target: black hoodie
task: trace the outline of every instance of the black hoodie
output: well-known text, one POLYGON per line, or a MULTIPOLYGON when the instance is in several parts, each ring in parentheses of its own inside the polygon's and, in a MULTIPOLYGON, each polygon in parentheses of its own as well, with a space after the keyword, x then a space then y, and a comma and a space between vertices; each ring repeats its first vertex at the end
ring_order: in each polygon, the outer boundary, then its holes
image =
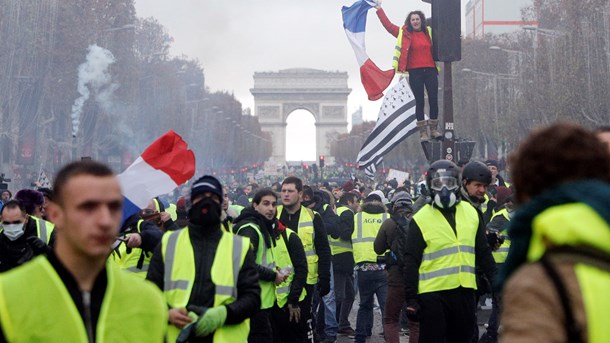
MULTIPOLYGON (((234 233, 250 238, 251 248, 255 258, 258 250, 259 244, 264 244, 266 250, 272 245, 270 244, 276 245, 276 241, 271 239, 271 233, 274 230, 276 219, 268 220, 261 214, 256 211, 253 207, 245 207, 240 214, 235 220, 234 229, 234 233), (259 236, 255 229, 250 226, 244 227, 244 226, 251 223, 258 227, 262 236, 263 236, 264 242, 259 242, 259 236)), ((256 264, 259 275, 259 279, 265 281, 274 281, 276 277, 276 273, 273 269, 256 264)))

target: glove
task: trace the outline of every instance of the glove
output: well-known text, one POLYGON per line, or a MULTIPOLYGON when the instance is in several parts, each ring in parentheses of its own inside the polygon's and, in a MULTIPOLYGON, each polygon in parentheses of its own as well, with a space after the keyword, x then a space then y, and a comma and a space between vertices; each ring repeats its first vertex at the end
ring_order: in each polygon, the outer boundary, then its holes
POLYGON ((324 279, 320 279, 319 282, 318 286, 319 288, 319 293, 320 297, 324 297, 326 295, 330 292, 330 280, 324 279))
POLYGON ((420 320, 420 306, 416 300, 412 299, 407 301, 407 305, 405 309, 407 317, 410 321, 415 322, 419 322, 420 320))
POLYGON ((301 313, 300 308, 297 303, 296 305, 288 304, 287 307, 288 307, 289 315, 289 322, 292 322, 293 317, 295 321, 295 323, 299 323, 300 319, 300 315, 301 313))
POLYGON ((216 307, 210 308, 199 318, 195 325, 196 326, 195 331, 197 337, 203 337, 207 336, 216 330, 224 324, 227 316, 227 310, 225 306, 221 305, 216 307))
POLYGON ((31 236, 26 239, 26 240, 35 255, 46 254, 48 251, 48 245, 43 242, 42 240, 35 236, 31 236))
POLYGON ((188 316, 192 319, 192 322, 184 327, 180 332, 177 338, 176 343, 185 343, 195 336, 196 323, 201 315, 207 311, 207 308, 199 306, 193 305, 189 305, 187 308, 188 312, 188 316))

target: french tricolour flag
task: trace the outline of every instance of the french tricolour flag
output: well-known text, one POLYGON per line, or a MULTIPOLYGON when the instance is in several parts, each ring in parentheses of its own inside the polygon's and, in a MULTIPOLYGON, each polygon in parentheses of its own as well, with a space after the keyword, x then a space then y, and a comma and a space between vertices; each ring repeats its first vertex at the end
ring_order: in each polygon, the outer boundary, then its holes
POLYGON ((383 95, 383 91, 388 87, 394 76, 394 70, 383 71, 378 68, 367 55, 365 47, 365 29, 368 10, 372 8, 377 4, 373 1, 359 0, 349 7, 342 6, 342 14, 344 27, 347 37, 353 48, 358 62, 360 66, 360 71, 361 81, 367 93, 369 100, 373 101, 380 99, 383 95))
POLYGON ((122 173, 118 176, 122 189, 124 198, 123 215, 123 221, 147 206, 150 200, 157 196, 168 193, 192 178, 195 172, 195 158, 193 152, 189 150, 186 142, 176 133, 170 130, 154 142, 122 173))

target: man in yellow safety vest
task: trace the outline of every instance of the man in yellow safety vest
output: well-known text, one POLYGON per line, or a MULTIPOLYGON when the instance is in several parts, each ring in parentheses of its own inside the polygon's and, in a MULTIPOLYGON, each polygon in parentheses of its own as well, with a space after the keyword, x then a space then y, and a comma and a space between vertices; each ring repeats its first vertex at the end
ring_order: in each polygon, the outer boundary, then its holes
POLYGON ((160 244, 153 253, 147 277, 163 291, 169 308, 169 324, 167 342, 246 342, 249 332, 249 318, 261 308, 260 289, 254 256, 248 238, 232 234, 221 228, 221 217, 223 189, 219 181, 212 176, 206 175, 194 182, 191 191, 191 207, 189 211, 189 223, 187 228, 165 233, 160 244))
POLYGON ((484 224, 475 208, 467 202, 461 200, 459 168, 452 162, 447 160, 440 160, 431 164, 428 170, 426 179, 427 187, 431 193, 432 202, 421 208, 413 217, 408 231, 404 255, 405 295, 407 306, 407 314, 410 320, 420 321, 420 342, 470 342, 473 337, 476 323, 476 309, 475 292, 477 288, 475 272, 475 266, 480 268, 491 281, 495 275, 496 269, 486 237, 484 224))
POLYGON ((55 198, 48 208, 49 219, 55 224, 56 242, 52 251, 46 256, 40 256, 26 264, 0 276, 0 324, 2 331, 0 342, 163 342, 167 325, 167 310, 161 292, 153 285, 119 269, 106 261, 118 231, 122 214, 122 195, 118 180, 110 168, 95 161, 79 161, 70 164, 61 169, 55 178, 55 198))

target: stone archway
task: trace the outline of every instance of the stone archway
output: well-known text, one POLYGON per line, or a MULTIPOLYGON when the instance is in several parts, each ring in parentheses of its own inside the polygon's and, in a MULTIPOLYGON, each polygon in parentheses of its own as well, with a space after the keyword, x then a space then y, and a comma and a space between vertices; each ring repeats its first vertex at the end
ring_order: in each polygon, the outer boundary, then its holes
POLYGON ((347 98, 351 91, 347 86, 347 72, 332 72, 303 68, 282 70, 277 72, 255 72, 254 77, 254 87, 249 90, 254 97, 255 114, 258 118, 262 130, 271 133, 273 147, 271 160, 281 162, 286 161, 286 120, 289 114, 296 110, 303 109, 309 111, 314 117, 316 124, 316 156, 325 155, 330 163, 333 159, 330 155, 330 144, 333 136, 347 132, 347 98))

